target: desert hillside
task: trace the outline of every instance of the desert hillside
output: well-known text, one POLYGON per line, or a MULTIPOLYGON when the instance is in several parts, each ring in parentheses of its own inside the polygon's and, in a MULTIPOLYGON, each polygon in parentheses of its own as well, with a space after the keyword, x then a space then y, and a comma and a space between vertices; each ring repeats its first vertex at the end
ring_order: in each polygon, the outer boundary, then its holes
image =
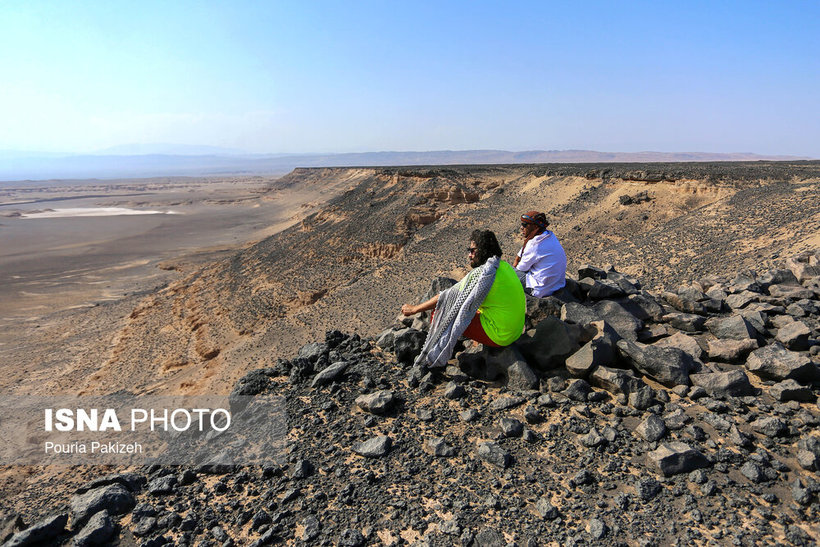
POLYGON ((79 385, 81 394, 129 389, 137 392, 176 393, 226 392, 244 372, 293 355, 297 348, 334 327, 372 337, 394 318, 401 304, 419 298, 434 275, 459 276, 466 272, 465 246, 474 227, 495 230, 509 261, 518 249, 518 214, 529 209, 544 210, 568 254, 571 272, 584 263, 613 265, 620 271, 640 277, 650 288, 668 286, 712 275, 775 265, 787 256, 820 246, 820 162, 776 163, 772 162, 699 164, 615 164, 377 168, 297 169, 271 186, 272 193, 318 186, 348 188, 316 213, 296 225, 156 290, 81 312, 66 312, 22 328, 21 342, 6 357, 28 364, 24 374, 13 373, 6 377, 6 386, 16 391, 62 390, 79 385))
POLYGON ((274 182, 271 193, 333 187, 336 196, 290 228, 199 267, 181 262, 177 279, 167 285, 83 310, 65 310, 20 326, 16 344, 3 347, 5 390, 18 394, 80 393, 281 395, 288 415, 286 445, 266 466, 202 465, 117 468, 9 467, 0 476, 7 497, 0 513, 0 525, 13 546, 40 541, 91 543, 97 538, 150 545, 189 544, 210 537, 224 544, 310 543, 468 545, 622 543, 633 545, 783 542, 803 546, 816 541, 820 447, 817 434, 819 276, 820 164, 701 164, 303 169, 274 182), (475 227, 495 230, 509 260, 517 249, 518 214, 529 209, 545 210, 570 259, 568 288, 561 296, 528 301, 528 332, 500 354, 474 345, 461 348, 445 370, 428 371, 411 364, 424 338, 422 320, 406 328, 395 321, 401 303, 420 300, 436 274, 457 278, 465 273, 468 236, 475 227))

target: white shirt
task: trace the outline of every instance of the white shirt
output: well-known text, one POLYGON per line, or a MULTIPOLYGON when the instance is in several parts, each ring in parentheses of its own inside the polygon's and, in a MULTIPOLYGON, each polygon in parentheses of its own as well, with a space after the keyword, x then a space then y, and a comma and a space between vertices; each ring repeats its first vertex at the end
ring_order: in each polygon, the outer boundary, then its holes
POLYGON ((565 286, 566 270, 567 261, 565 252, 554 233, 546 229, 542 234, 534 236, 518 254, 521 258, 515 269, 526 273, 526 287, 532 289, 532 296, 541 297, 550 295, 559 289, 565 286))

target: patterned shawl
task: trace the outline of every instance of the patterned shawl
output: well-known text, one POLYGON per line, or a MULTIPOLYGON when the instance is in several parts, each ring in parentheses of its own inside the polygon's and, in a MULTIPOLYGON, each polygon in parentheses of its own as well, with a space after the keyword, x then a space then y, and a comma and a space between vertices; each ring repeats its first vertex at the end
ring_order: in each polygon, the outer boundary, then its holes
POLYGON ((494 281, 500 261, 498 257, 491 257, 482 265, 472 270, 462 282, 440 293, 427 338, 420 354, 415 361, 416 365, 426 366, 430 368, 444 367, 451 356, 456 342, 467 328, 486 297, 494 281))

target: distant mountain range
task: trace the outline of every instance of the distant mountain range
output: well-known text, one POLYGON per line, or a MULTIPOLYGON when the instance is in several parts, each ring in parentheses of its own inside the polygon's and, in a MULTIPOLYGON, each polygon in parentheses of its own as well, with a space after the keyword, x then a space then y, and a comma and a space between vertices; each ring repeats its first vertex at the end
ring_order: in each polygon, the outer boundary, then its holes
POLYGON ((125 145, 111 148, 87 155, 61 155, 50 153, 0 151, 0 180, 103 179, 167 176, 182 176, 284 174, 298 167, 332 167, 479 164, 566 163, 616 163, 748 161, 788 161, 807 160, 812 158, 789 156, 763 155, 747 153, 721 153, 603 152, 584 150, 538 150, 517 152, 498 150, 434 151, 418 152, 376 152, 333 154, 248 154, 241 151, 214 147, 167 145, 125 145))

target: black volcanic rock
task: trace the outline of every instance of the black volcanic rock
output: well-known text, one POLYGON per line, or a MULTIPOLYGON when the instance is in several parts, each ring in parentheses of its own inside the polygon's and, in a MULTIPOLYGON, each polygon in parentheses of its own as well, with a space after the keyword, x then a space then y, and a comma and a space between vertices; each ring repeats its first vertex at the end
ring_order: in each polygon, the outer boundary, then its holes
POLYGON ((135 505, 135 499, 132 493, 121 485, 116 483, 89 491, 83 494, 74 495, 70 502, 72 514, 72 527, 76 529, 84 524, 94 514, 104 509, 111 514, 118 515, 130 511, 135 505))
POLYGON ((616 345, 622 354, 632 362, 636 369, 663 384, 670 387, 678 385, 690 385, 689 372, 695 369, 694 361, 691 356, 676 348, 664 348, 653 346, 641 345, 621 339, 616 345))
POLYGON ((10 547, 20 547, 28 545, 34 545, 53 542, 56 542, 56 538, 62 534, 68 521, 68 514, 61 513, 44 519, 25 529, 13 535, 4 545, 10 547))
POLYGON ((664 475, 668 476, 683 473, 688 473, 696 469, 709 466, 709 462, 701 452, 682 442, 671 442, 667 443, 663 443, 654 451, 649 453, 650 458, 664 475))
POLYGON ((811 382, 820 379, 820 371, 807 355, 788 350, 778 343, 774 343, 751 353, 747 359, 746 366, 749 371, 765 379, 781 381, 787 379, 793 379, 801 383, 811 382))
POLYGON ((745 373, 741 370, 731 370, 733 371, 721 372, 691 374, 690 379, 693 385, 703 387, 709 395, 713 396, 724 397, 730 396, 737 397, 754 394, 754 389, 745 373))

